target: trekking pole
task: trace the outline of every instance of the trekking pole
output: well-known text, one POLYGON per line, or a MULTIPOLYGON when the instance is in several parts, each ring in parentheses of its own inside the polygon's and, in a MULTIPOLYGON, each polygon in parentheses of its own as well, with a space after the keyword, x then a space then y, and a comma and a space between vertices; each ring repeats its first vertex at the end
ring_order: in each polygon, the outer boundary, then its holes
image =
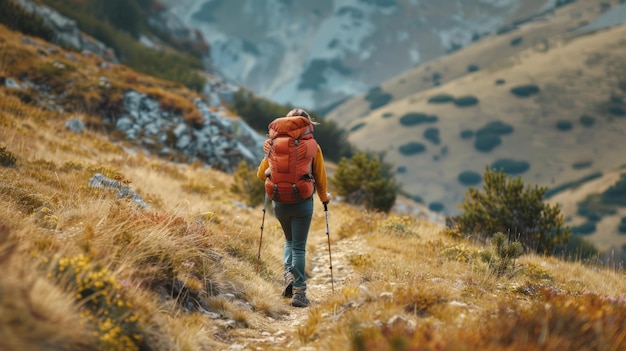
POLYGON ((256 272, 258 275, 261 253, 262 239, 264 226, 264 222, 267 204, 268 196, 266 192, 264 200, 263 212, 262 223, 260 229, 260 238, 258 251, 257 258, 256 272))
POLYGON ((331 247, 329 231, 328 214, 328 204, 324 202, 324 206, 326 221, 326 233, 328 240, 329 261, 330 265, 329 267, 331 275, 331 284, 332 292, 334 295, 334 281, 332 267, 332 260, 331 247))

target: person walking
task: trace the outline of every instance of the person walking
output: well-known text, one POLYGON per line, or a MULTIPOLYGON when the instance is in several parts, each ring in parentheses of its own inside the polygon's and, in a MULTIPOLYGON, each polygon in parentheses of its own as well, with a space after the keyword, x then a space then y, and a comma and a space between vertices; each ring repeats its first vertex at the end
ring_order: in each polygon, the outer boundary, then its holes
POLYGON ((278 118, 268 125, 269 137, 264 146, 265 156, 259 165, 257 171, 257 177, 265 182, 266 195, 273 201, 274 213, 282 228, 285 237, 283 258, 285 286, 282 296, 291 299, 291 305, 295 307, 308 307, 310 302, 306 295, 307 288, 305 271, 306 259, 306 247, 314 206, 314 194, 317 193, 320 201, 326 206, 332 198, 327 189, 327 179, 322 150, 313 137, 313 127, 317 124, 305 110, 297 108, 288 112, 286 116, 278 118))

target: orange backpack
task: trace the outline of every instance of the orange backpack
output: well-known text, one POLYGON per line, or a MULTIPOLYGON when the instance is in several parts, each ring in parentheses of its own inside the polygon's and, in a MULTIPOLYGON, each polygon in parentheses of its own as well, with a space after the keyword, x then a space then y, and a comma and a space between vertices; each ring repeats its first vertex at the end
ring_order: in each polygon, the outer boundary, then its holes
POLYGON ((270 175, 266 178, 265 189, 270 199, 282 203, 298 203, 310 197, 314 192, 314 179, 312 173, 312 161, 316 154, 318 146, 313 136, 313 124, 305 117, 298 116, 294 117, 279 117, 269 124, 269 137, 264 144, 264 151, 269 164, 270 175))

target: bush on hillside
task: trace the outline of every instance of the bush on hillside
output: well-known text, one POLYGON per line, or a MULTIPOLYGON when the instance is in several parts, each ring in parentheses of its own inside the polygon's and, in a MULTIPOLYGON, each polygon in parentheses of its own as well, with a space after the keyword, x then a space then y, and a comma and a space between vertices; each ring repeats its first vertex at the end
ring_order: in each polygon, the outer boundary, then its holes
POLYGON ((590 127, 594 125, 595 121, 595 118, 587 115, 582 115, 579 120, 580 124, 586 127, 590 127))
POLYGON ((601 200, 602 198, 602 203, 609 205, 626 206, 626 173, 622 173, 620 179, 614 184, 602 193, 601 200))
POLYGON ((479 99, 474 96, 463 96, 455 98, 454 103, 457 107, 468 107, 477 105, 479 103, 479 99))
POLYGON ((501 139, 499 135, 493 134, 476 134, 476 138, 474 144, 475 149, 481 152, 486 153, 491 151, 502 143, 501 139))
POLYGON ((527 84, 529 85, 523 85, 511 88, 511 93, 518 97, 525 98, 539 93, 540 92, 540 88, 536 85, 532 84, 527 84))
POLYGON ((440 144, 441 140, 440 139, 440 133, 438 128, 431 127, 426 129, 423 134, 424 138, 432 143, 436 145, 440 144))
POLYGON ((387 112, 382 115, 383 118, 388 118, 393 117, 394 114, 390 112, 387 112))
POLYGON ((593 161, 582 161, 580 162, 576 162, 572 164, 572 169, 577 170, 585 169, 591 167, 593 163, 593 161))
POLYGON ((618 104, 614 103, 609 105, 607 109, 609 113, 615 116, 620 117, 626 116, 626 106, 622 104, 618 104))
POLYGON ((486 167, 483 177, 483 191, 470 187, 466 193, 464 202, 461 206, 462 213, 458 218, 459 230, 466 235, 477 235, 481 237, 490 237, 499 232, 509 233, 527 249, 542 253, 552 253, 557 245, 565 244, 568 240, 570 235, 570 229, 564 226, 564 220, 558 205, 553 206, 543 202, 543 196, 548 188, 539 186, 531 187, 525 185, 520 177, 513 178, 500 171, 496 171, 486 167))
POLYGON ((460 136, 461 139, 470 139, 474 136, 474 132, 472 130, 466 129, 461 131, 459 136, 460 136))
POLYGON ((400 123, 404 126, 412 126, 421 124, 426 123, 433 123, 437 122, 438 118, 436 115, 430 115, 422 113, 407 113, 399 119, 400 123))
POLYGON ((458 175, 458 180, 462 185, 467 186, 473 186, 478 184, 482 181, 482 177, 479 173, 471 171, 464 171, 458 175))
POLYGON ((400 153, 406 156, 409 156, 425 152, 427 147, 423 144, 418 142, 410 142, 400 146, 398 149, 400 153))
POLYGON ((249 206, 255 207, 263 202, 265 197, 265 189, 264 182, 258 179, 256 173, 256 168, 244 161, 241 161, 235 170, 233 176, 233 182, 231 186, 230 191, 238 196, 249 206))
POLYGON ((479 129, 476 133, 477 135, 482 134, 486 134, 507 135, 512 134, 514 130, 513 126, 504 122, 496 120, 486 124, 486 125, 479 129))
POLYGON ((469 65, 468 65, 467 69, 468 73, 470 73, 475 72, 479 70, 479 66, 475 64, 471 64, 469 65))
POLYGON ((365 100, 370 103, 370 110, 373 110, 383 106, 389 103, 394 97, 390 94, 382 91, 382 90, 378 85, 377 87, 371 88, 365 96, 365 100))
POLYGON ((430 211, 437 212, 443 212, 445 208, 445 207, 442 203, 438 202, 431 202, 428 207, 430 211))
POLYGON ((562 131, 569 131, 573 129, 573 125, 572 122, 565 120, 560 120, 556 122, 556 126, 557 130, 562 131))
POLYGON ((577 235, 588 235, 593 234, 596 230, 596 225, 595 221, 590 220, 578 226, 572 227, 571 230, 572 234, 577 235))
POLYGON ((504 85, 506 82, 506 80, 504 79, 498 79, 495 81, 495 85, 504 85))
POLYGON ((517 175, 525 173, 530 168, 530 164, 526 161, 519 161, 506 158, 508 159, 498 159, 492 163, 491 168, 495 170, 503 170, 505 174, 512 175, 517 175))
POLYGON ((494 234, 490 241, 491 241, 491 249, 482 251, 480 255, 482 261, 488 264, 488 266, 492 272, 494 272, 497 276, 501 276, 513 270, 515 265, 515 259, 519 258, 523 253, 524 249, 520 242, 512 241, 503 233, 499 232, 494 234))
POLYGON ((428 98, 427 102, 433 104, 442 104, 447 103, 454 102, 454 96, 447 94, 438 94, 440 95, 435 95, 429 98, 428 98))
POLYGON ((54 33, 53 29, 45 25, 43 18, 33 12, 29 12, 12 0, 0 0, 0 23, 5 24, 9 29, 22 32, 27 35, 38 37, 47 41, 51 41, 54 37, 54 33))
POLYGON ((350 132, 355 132, 357 131, 366 125, 366 123, 365 122, 361 122, 356 124, 350 128, 350 132))
POLYGON ((592 242, 579 235, 572 235, 566 245, 563 245, 556 250, 555 255, 570 261, 581 262, 590 262, 598 259, 599 251, 592 242))
POLYGON ((344 197, 348 203, 359 205, 363 205, 370 210, 378 210, 386 212, 390 211, 395 203, 396 198, 399 188, 391 171, 391 166, 383 162, 382 157, 378 157, 361 152, 357 152, 352 158, 342 158, 339 163, 335 172, 334 177, 330 179, 330 183, 335 187, 337 194, 344 197))
POLYGON ((618 232, 621 234, 626 234, 626 217, 622 217, 620 222, 618 226, 618 232))
POLYGON ((511 46, 516 46, 520 45, 523 41, 523 37, 519 36, 514 38, 513 38, 510 43, 511 46))

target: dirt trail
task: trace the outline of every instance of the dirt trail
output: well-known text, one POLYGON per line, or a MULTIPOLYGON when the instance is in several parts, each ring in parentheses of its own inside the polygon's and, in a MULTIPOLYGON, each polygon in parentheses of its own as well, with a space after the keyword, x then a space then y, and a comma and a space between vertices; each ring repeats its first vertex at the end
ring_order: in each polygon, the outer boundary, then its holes
MULTIPOLYGON (((312 274, 307 281, 307 294, 313 307, 321 303, 333 293, 333 284, 335 293, 339 292, 346 282, 357 278, 349 262, 350 256, 366 252, 366 244, 363 238, 355 237, 336 241, 331 232, 332 276, 332 280, 329 260, 328 243, 328 238, 325 232, 312 231, 309 236, 309 242, 307 254, 310 258, 308 270, 312 274)), ((289 299, 284 299, 288 311, 286 315, 277 320, 272 320, 265 330, 249 330, 245 335, 241 335, 235 343, 229 346, 226 350, 243 350, 292 349, 299 344, 297 337, 297 328, 308 319, 308 308, 297 308, 289 306, 289 299)), ((305 347, 303 350, 310 350, 305 347)))

